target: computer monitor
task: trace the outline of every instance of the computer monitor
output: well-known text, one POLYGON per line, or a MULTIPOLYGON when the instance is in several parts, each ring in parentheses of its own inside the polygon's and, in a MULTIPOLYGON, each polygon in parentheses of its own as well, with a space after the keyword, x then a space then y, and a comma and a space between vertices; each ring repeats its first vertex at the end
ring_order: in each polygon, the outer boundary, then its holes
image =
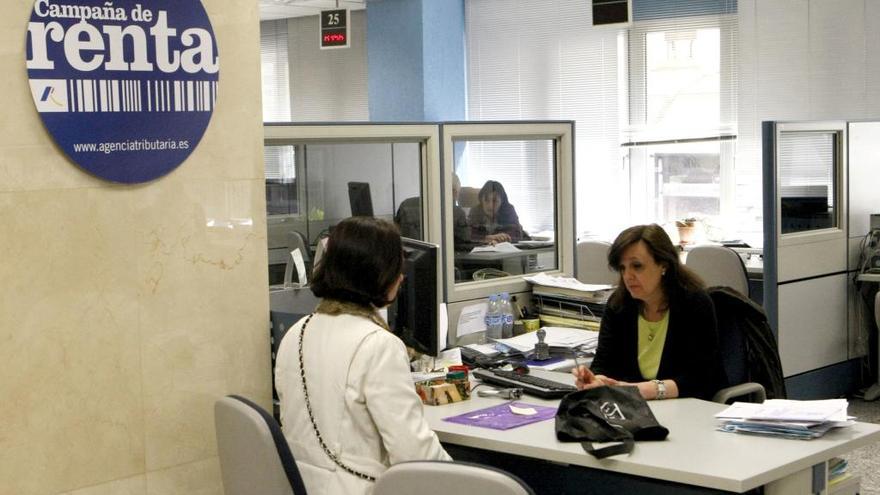
POLYGON ((405 279, 401 286, 396 300, 389 308, 389 323, 393 333, 402 339, 406 345, 424 354, 435 356, 445 347, 445 342, 440 342, 439 331, 439 307, 442 301, 438 288, 438 266, 439 246, 405 237, 402 239, 405 259, 404 268, 405 279))
POLYGON ((372 217, 374 216, 369 183, 363 182, 348 182, 348 188, 350 204, 351 216, 363 216, 372 217))

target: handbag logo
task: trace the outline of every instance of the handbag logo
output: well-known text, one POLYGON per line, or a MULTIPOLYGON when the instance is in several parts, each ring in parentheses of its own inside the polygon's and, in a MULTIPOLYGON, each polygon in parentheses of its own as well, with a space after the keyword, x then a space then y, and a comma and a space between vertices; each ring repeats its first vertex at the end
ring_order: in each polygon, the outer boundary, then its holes
POLYGON ((625 421, 626 419, 619 405, 615 402, 606 401, 608 402, 603 402, 600 406, 600 410, 607 420, 618 420, 625 421))

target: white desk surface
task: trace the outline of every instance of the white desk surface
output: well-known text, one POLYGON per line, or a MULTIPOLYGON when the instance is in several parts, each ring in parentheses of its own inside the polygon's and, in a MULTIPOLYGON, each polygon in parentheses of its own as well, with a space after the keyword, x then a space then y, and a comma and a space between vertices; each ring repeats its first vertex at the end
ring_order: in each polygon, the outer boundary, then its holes
MULTIPOLYGON (((649 403, 659 422, 671 431, 666 441, 653 442, 649 441, 637 442, 633 453, 599 460, 584 452, 580 444, 559 442, 555 435, 554 419, 503 431, 449 423, 441 419, 501 403, 500 399, 477 397, 475 393, 471 400, 442 406, 425 406, 427 420, 443 442, 469 447, 512 454, 555 462, 594 468, 729 491, 742 492, 764 485, 865 445, 880 441, 880 425, 858 423, 852 427, 833 430, 821 438, 807 441, 735 434, 715 431, 716 423, 713 415, 723 409, 725 405, 694 399, 676 399, 649 403)), ((522 402, 554 406, 558 401, 547 401, 524 395, 522 402)))

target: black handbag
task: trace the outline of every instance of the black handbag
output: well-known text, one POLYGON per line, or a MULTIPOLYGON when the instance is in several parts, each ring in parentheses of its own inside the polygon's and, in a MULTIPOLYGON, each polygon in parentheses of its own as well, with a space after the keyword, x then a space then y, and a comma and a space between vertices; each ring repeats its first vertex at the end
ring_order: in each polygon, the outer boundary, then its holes
POLYGON ((664 440, 669 433, 668 429, 659 424, 645 400, 640 394, 637 387, 629 386, 602 386, 570 393, 561 400, 555 419, 556 435, 559 440, 565 442, 580 442, 584 450, 599 459, 619 454, 629 453, 634 449, 634 440, 664 440), (592 442, 620 442, 597 449, 593 447, 592 442))

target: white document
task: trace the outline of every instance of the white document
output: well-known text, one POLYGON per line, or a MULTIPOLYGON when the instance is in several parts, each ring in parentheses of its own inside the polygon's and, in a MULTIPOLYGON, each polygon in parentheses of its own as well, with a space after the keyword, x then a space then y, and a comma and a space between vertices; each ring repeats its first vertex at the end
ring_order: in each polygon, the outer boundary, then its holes
POLYGON ((585 284, 572 277, 558 276, 552 276, 541 272, 531 276, 524 277, 525 280, 532 283, 545 286, 572 289, 587 292, 594 292, 613 289, 614 285, 600 284, 585 284))
POLYGON ((470 344, 465 346, 478 352, 484 355, 489 357, 493 357, 501 353, 495 346, 493 342, 488 344, 470 344))
POLYGON ((456 347, 448 350, 442 351, 436 359, 434 359, 434 364, 433 369, 447 368, 450 366, 462 364, 460 348, 456 347))
MULTIPOLYGON (((438 346, 439 349, 443 349, 446 347, 448 340, 448 318, 447 307, 446 303, 440 303, 439 309, 439 313, 438 346)), ((460 354, 459 357, 460 360, 460 354)))
POLYGON ((521 250, 509 242, 502 242, 493 245, 479 246, 473 248, 471 252, 472 253, 492 252, 495 253, 507 253, 520 252, 521 250))
MULTIPOLYGON (((551 347, 560 347, 572 349, 585 344, 589 344, 598 340, 598 332, 594 331, 573 328, 555 327, 543 327, 546 333, 544 341, 551 347)), ((495 340, 499 343, 524 353, 532 351, 538 342, 537 332, 530 332, 510 338, 495 340)))
POLYGON ((836 399, 805 401, 777 399, 772 399, 760 404, 737 402, 714 416, 718 418, 729 419, 742 419, 774 421, 846 422, 848 418, 847 413, 848 402, 844 399, 836 399))
POLYGON ((488 302, 484 302, 467 306, 463 308, 459 316, 456 331, 457 338, 486 330, 485 322, 485 318, 488 308, 488 302))
POLYGON ((297 272, 297 279, 301 287, 304 287, 308 285, 306 270, 302 254, 299 248, 296 248, 290 252, 297 272))

